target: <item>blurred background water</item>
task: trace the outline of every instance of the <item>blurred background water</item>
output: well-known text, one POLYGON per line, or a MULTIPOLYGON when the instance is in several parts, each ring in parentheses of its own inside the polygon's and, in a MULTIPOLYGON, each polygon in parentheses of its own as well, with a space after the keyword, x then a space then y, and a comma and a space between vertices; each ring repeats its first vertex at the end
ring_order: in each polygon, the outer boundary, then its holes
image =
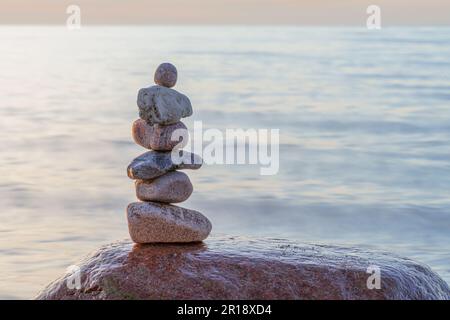
POLYGON ((125 213, 126 204, 135 200, 133 183, 126 175, 127 164, 144 150, 133 143, 130 133, 131 122, 137 118, 136 94, 139 88, 152 84, 153 73, 159 62, 170 61, 178 67, 179 79, 176 89, 188 95, 193 103, 194 115, 184 121, 191 129, 195 120, 202 120, 205 128, 280 128, 280 170, 276 176, 260 176, 258 166, 204 166, 201 170, 188 172, 196 190, 184 206, 201 211, 213 221, 213 234, 264 236, 293 239, 309 242, 367 246, 395 252, 428 264, 450 283, 450 28, 387 28, 374 32, 363 28, 229 27, 86 27, 76 32, 60 27, 0 27, 0 149, 0 298, 30 298, 78 259, 102 244, 128 237, 125 213))

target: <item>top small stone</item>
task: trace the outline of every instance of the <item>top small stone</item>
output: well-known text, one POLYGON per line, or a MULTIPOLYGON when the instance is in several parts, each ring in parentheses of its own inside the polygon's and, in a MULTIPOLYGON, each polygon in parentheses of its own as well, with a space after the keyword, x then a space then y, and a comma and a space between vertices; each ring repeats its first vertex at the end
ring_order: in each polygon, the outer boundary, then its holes
POLYGON ((154 77, 154 82, 159 85, 170 88, 174 86, 176 86, 175 85, 177 81, 177 70, 173 64, 169 63, 161 63, 156 70, 154 77))

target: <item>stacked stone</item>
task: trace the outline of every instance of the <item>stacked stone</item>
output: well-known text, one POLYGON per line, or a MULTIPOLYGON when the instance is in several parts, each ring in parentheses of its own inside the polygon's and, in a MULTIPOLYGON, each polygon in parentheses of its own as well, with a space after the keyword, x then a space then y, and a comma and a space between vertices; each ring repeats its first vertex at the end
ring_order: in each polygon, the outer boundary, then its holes
POLYGON ((206 239, 212 228, 210 221, 199 212, 170 204, 186 201, 194 190, 188 176, 178 169, 197 169, 201 167, 202 160, 199 156, 180 149, 187 144, 187 128, 179 119, 192 115, 192 107, 188 97, 172 89, 177 80, 177 70, 171 63, 163 63, 156 70, 154 80, 156 85, 141 89, 138 94, 139 119, 134 122, 132 128, 132 135, 135 142, 141 146, 151 150, 134 159, 127 169, 128 176, 135 180, 136 194, 140 202, 134 202, 128 205, 127 213, 129 232, 133 241, 137 243, 151 243, 196 242, 206 239), (176 151, 178 156, 175 162, 173 155, 176 151))

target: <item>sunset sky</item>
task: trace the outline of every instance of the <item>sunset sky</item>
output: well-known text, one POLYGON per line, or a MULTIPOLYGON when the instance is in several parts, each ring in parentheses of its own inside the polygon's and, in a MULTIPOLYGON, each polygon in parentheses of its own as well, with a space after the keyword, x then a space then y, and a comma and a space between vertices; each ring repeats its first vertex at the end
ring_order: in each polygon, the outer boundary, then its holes
POLYGON ((383 25, 450 25, 450 0, 445 0, 303 0, 124 0, 0 0, 0 24, 64 24, 67 18, 66 9, 71 3, 81 7, 82 23, 87 24, 262 24, 321 25, 364 25, 367 17, 366 8, 370 5, 375 4, 381 7, 383 25))

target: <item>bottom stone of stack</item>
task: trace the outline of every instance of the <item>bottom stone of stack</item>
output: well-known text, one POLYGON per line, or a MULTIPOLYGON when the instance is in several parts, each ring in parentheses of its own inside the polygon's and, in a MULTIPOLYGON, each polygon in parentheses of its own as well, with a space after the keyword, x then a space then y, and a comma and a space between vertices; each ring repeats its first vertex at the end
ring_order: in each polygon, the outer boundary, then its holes
POLYGON ((137 243, 175 243, 198 242, 207 238, 212 228, 211 222, 203 215, 200 212, 172 205, 153 202, 136 202, 128 204, 127 213, 129 232, 132 240, 137 243))

